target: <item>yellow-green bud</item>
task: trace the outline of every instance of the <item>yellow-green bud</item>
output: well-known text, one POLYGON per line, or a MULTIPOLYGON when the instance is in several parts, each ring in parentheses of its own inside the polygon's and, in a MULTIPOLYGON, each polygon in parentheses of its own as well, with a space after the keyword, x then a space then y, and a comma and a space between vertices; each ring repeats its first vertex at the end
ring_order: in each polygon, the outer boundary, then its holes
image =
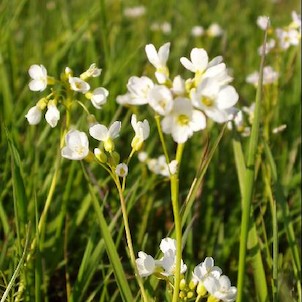
POLYGON ((190 291, 188 292, 187 293, 187 298, 189 298, 189 299, 193 297, 194 296, 194 292, 190 291))
POLYGON ((95 148, 94 150, 94 154, 97 160, 102 163, 106 163, 107 161, 107 157, 105 153, 101 150, 99 148, 95 148))
POLYGON ((105 141, 104 142, 104 148, 107 152, 111 153, 113 152, 115 147, 114 144, 113 140, 110 138, 109 138, 105 141))
POLYGON ((115 167, 120 161, 120 155, 116 152, 112 152, 111 155, 111 164, 115 167))
POLYGON ((186 283, 185 279, 181 279, 180 284, 179 286, 180 290, 185 290, 186 288, 186 283))
POLYGON ((135 136, 132 141, 131 143, 131 147, 136 151, 138 151, 142 148, 143 142, 140 137, 135 136))
POLYGON ((217 298, 211 295, 210 295, 207 300, 207 302, 218 302, 221 300, 217 298))
POLYGON ((93 114, 89 114, 87 117, 87 121, 89 126, 90 127, 97 123, 97 121, 94 115, 93 114))
POLYGON ((197 287, 196 293, 197 291, 198 296, 205 296, 207 292, 206 288, 204 286, 202 283, 199 283, 197 287))
POLYGON ((48 102, 46 98, 42 98, 37 102, 36 106, 42 111, 46 108, 48 102))
POLYGON ((193 280, 192 279, 189 283, 189 289, 194 290, 196 288, 197 282, 193 280))
POLYGON ((184 291, 180 291, 179 293, 179 297, 182 299, 184 299, 186 297, 186 293, 184 291))

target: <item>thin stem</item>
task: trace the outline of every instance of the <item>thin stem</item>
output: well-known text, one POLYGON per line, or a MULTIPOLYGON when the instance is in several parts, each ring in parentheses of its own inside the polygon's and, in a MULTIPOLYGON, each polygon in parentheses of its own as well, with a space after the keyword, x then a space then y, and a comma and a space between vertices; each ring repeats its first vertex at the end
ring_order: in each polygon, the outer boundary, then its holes
POLYGON ((118 190, 120 200, 124 224, 126 235, 127 245, 129 250, 130 258, 132 265, 134 269, 136 278, 140 288, 143 299, 143 301, 148 302, 147 294, 146 294, 141 277, 140 278, 136 264, 136 260, 134 252, 131 234, 130 230, 126 205, 123 193, 123 190, 118 177, 113 177, 115 183, 118 190))
POLYGON ((164 138, 160 123, 160 116, 158 115, 156 115, 155 118, 156 123, 160 139, 163 149, 164 154, 166 159, 167 164, 168 163, 170 162, 169 157, 167 150, 167 149, 164 138))
POLYGON ((172 204, 174 219, 176 238, 176 250, 175 269, 174 290, 173 295, 172 302, 177 302, 179 298, 179 289, 181 274, 180 269, 181 271, 182 248, 182 226, 180 213, 179 200, 179 172, 178 172, 183 152, 184 144, 179 144, 177 148, 176 157, 178 164, 178 168, 176 174, 171 175, 170 179, 171 183, 171 194, 172 204))

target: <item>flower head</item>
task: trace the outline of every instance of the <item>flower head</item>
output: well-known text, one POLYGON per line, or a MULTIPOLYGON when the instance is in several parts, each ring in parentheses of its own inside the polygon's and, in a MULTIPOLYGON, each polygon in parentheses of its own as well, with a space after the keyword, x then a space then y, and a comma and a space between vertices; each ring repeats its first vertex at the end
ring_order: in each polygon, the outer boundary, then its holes
POLYGON ((73 160, 81 160, 85 158, 88 155, 89 151, 89 144, 87 136, 85 132, 81 132, 77 130, 71 130, 66 134, 65 139, 66 146, 62 148, 61 153, 61 155, 65 158, 73 160))
POLYGON ((85 93, 89 91, 90 87, 90 85, 86 82, 80 78, 76 77, 69 77, 69 81, 71 89, 75 91, 82 92, 80 93, 85 93))
POLYGON ((133 114, 131 118, 131 123, 134 130, 135 131, 135 135, 131 143, 132 148, 136 151, 139 151, 141 148, 144 141, 149 137, 150 131, 150 127, 148 121, 145 119, 143 122, 139 121, 137 123, 137 118, 135 114, 133 114))
POLYGON ((42 65, 38 65, 34 64, 35 65, 31 65, 28 72, 30 76, 32 79, 29 84, 29 89, 33 91, 44 91, 47 86, 47 72, 46 68, 42 65))
POLYGON ((148 102, 148 96, 150 91, 154 85, 154 84, 151 79, 145 76, 139 77, 133 76, 129 78, 127 85, 128 90, 131 96, 131 104, 134 105, 140 105, 147 104, 148 102))
POLYGON ((96 124, 90 127, 89 130, 90 135, 94 138, 100 141, 104 141, 104 148, 107 152, 111 152, 114 151, 114 146, 113 139, 118 138, 121 127, 121 122, 119 121, 115 121, 109 128, 109 129, 105 126, 100 124, 96 124))
POLYGON ((116 174, 120 177, 126 177, 128 173, 128 167, 125 163, 121 163, 117 165, 115 171, 116 174))
POLYGON ((149 93, 148 97, 150 106, 159 114, 164 116, 168 114, 171 110, 173 106, 173 96, 170 90, 166 86, 162 85, 155 85, 149 92, 149 93))
POLYGON ((42 112, 38 105, 34 105, 36 106, 31 107, 28 112, 25 116, 28 121, 29 124, 32 125, 37 125, 41 120, 42 116, 42 112))
POLYGON ((151 64, 156 68, 156 72, 155 75, 159 83, 161 84, 165 83, 169 76, 169 72, 167 67, 166 64, 169 56, 170 44, 169 42, 161 46, 157 52, 153 44, 150 44, 146 45, 145 50, 148 59, 151 64))
POLYGON ((106 89, 102 87, 101 87, 94 89, 92 93, 89 96, 91 101, 93 105, 96 109, 101 109, 101 106, 105 104, 107 100, 108 94, 109 96, 109 91, 106 89))
POLYGON ((153 257, 147 254, 142 251, 141 250, 138 254, 139 258, 137 260, 136 258, 136 263, 140 277, 146 277, 150 275, 155 271, 156 267, 156 262, 153 257))
POLYGON ((50 101, 47 106, 47 111, 45 115, 45 118, 47 122, 52 128, 56 127, 57 124, 60 118, 60 113, 57 107, 53 101, 50 101))
POLYGON ((222 273, 222 271, 219 267, 215 266, 214 265, 214 259, 211 257, 206 257, 204 261, 195 267, 193 273, 193 280, 200 282, 204 282, 206 278, 212 277, 218 279, 222 273))

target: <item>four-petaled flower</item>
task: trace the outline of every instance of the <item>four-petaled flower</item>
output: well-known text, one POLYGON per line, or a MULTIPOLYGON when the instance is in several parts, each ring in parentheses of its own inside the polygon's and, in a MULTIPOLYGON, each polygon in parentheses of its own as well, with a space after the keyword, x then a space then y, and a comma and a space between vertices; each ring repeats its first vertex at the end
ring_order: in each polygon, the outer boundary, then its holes
POLYGON ((42 65, 41 65, 33 64, 35 65, 31 65, 28 72, 30 76, 32 79, 29 84, 29 89, 33 91, 44 91, 47 86, 47 72, 46 68, 42 65))
POLYGON ((65 158, 73 160, 81 160, 85 158, 89 153, 89 144, 87 136, 85 132, 81 132, 77 130, 71 130, 66 134, 65 139, 66 146, 62 148, 61 153, 61 155, 65 158))

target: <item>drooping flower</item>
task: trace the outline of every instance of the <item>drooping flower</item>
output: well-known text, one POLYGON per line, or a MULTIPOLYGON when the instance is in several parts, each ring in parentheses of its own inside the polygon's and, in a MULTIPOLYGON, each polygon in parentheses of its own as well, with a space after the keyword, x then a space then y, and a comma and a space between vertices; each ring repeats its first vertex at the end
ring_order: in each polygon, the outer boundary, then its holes
POLYGON ((38 105, 34 105, 36 106, 31 107, 28 112, 25 116, 28 121, 29 124, 32 125, 37 125, 41 120, 42 116, 42 112, 38 105))
POLYGON ((157 52, 153 44, 149 44, 145 46, 145 50, 147 57, 149 61, 156 69, 155 75, 159 83, 162 84, 166 82, 169 76, 169 71, 166 65, 169 56, 170 44, 169 42, 161 46, 157 52))
POLYGON ((108 94, 109 96, 109 91, 106 89, 102 87, 101 87, 94 89, 90 95, 88 91, 88 99, 89 97, 93 105, 96 109, 101 109, 101 106, 105 104, 107 100, 108 94))
POLYGON ((156 268, 156 262, 153 257, 149 255, 142 251, 141 250, 138 254, 139 258, 136 259, 136 263, 140 277, 146 277, 154 273, 154 272, 156 268))
POLYGON ((32 79, 29 84, 29 89, 32 91, 44 91, 47 86, 47 72, 46 68, 42 65, 38 65, 34 64, 35 65, 31 65, 28 72, 30 76, 32 79))
POLYGON ((118 138, 121 127, 121 122, 119 121, 115 121, 109 128, 109 129, 105 126, 100 124, 96 124, 90 127, 89 130, 90 135, 94 138, 100 141, 104 142, 104 148, 107 152, 111 152, 114 151, 114 146, 113 139, 118 138))
POLYGON ((66 134, 65 138, 65 142, 66 146, 62 148, 61 153, 61 155, 65 158, 73 160, 81 160, 85 158, 89 153, 89 144, 87 136, 85 132, 81 132, 77 130, 71 130, 66 134))
POLYGON ((78 92, 85 93, 89 91, 90 87, 90 85, 86 82, 80 78, 76 77, 69 77, 69 81, 71 89, 78 92))
POLYGON ((56 127, 57 124, 60 118, 60 112, 57 107, 55 103, 53 101, 49 101, 48 105, 47 106, 47 111, 45 115, 45 118, 47 122, 52 128, 56 127))
POLYGON ((133 114, 131 118, 131 123, 133 128, 135 132, 135 135, 133 139, 132 138, 131 146, 135 151, 139 151, 141 148, 144 141, 149 137, 150 131, 150 127, 148 121, 145 119, 142 123, 141 121, 137 121, 137 118, 135 114, 133 114))
POLYGON ((180 143, 184 143, 192 136, 194 132, 204 129, 206 126, 206 119, 204 115, 201 111, 193 109, 192 102, 188 99, 179 97, 175 99, 173 108, 170 114, 165 116, 161 123, 163 132, 167 134, 171 134, 175 142, 180 143))
POLYGON ((85 72, 80 75, 80 78, 85 81, 87 79, 91 77, 96 77, 100 76, 102 69, 98 68, 97 68, 95 63, 94 63, 90 65, 89 69, 85 71, 85 72))

